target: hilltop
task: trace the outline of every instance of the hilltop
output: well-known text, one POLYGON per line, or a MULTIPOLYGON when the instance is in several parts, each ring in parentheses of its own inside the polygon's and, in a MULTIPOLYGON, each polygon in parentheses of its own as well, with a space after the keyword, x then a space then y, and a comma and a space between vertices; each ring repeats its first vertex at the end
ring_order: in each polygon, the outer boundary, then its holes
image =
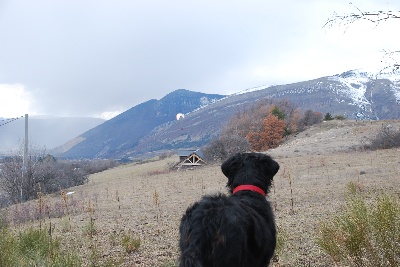
POLYGON ((308 129, 293 136, 291 136, 282 144, 278 148, 268 151, 272 155, 279 157, 287 156, 291 155, 295 156, 316 155, 325 155, 335 153, 340 153, 363 149, 360 147, 367 144, 371 141, 381 129, 381 127, 390 127, 393 131, 400 130, 400 120, 365 121, 347 120, 333 120, 331 121, 325 121, 320 124, 313 125, 308 129))

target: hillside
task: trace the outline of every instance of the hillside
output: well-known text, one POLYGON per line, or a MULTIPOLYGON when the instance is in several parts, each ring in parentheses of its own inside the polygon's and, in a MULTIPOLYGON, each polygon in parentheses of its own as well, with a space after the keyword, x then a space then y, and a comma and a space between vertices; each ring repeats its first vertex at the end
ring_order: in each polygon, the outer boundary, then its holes
POLYGON ((400 131, 400 120, 367 121, 341 120, 333 120, 312 126, 305 131, 290 137, 281 145, 277 148, 269 151, 270 154, 277 157, 281 157, 289 155, 303 156, 310 155, 324 155, 334 153, 348 152, 354 150, 360 150, 362 145, 368 144, 371 139, 380 131, 382 127, 389 127, 393 131, 400 131))
MULTIPOLYGON (((166 151, 175 151, 182 148, 198 148, 205 145, 218 136, 221 129, 228 122, 232 115, 251 106, 260 99, 284 99, 293 103, 303 111, 310 109, 324 114, 341 115, 349 119, 366 120, 400 119, 400 77, 388 75, 377 76, 363 71, 355 70, 335 75, 287 85, 263 86, 236 93, 225 97, 218 95, 206 96, 206 106, 197 101, 195 105, 190 104, 192 100, 184 98, 193 96, 194 92, 185 91, 186 95, 178 97, 170 97, 174 92, 159 101, 151 100, 135 107, 88 132, 79 136, 79 140, 62 156, 69 157, 83 157, 144 158, 153 156, 166 151), (176 121, 174 116, 178 112, 186 113, 184 119, 176 121)), ((198 95, 192 99, 200 99, 198 95)))
POLYGON ((288 100, 294 103, 304 111, 310 109, 326 114, 328 112, 334 115, 342 115, 351 119, 392 119, 400 118, 400 88, 395 76, 394 82, 387 80, 376 80, 364 77, 368 74, 349 72, 340 75, 287 85, 272 86, 266 88, 262 87, 231 95, 203 108, 190 113, 181 124, 171 123, 160 126, 153 130, 151 134, 143 138, 131 154, 139 155, 148 151, 155 151, 165 149, 178 149, 182 147, 196 147, 206 144, 216 137, 223 126, 233 114, 248 107, 261 99, 271 98, 288 100), (387 87, 392 88, 379 95, 379 100, 375 95, 380 90, 387 87), (360 97, 368 93, 371 97, 369 102, 362 97, 360 97), (367 90, 374 90, 373 94, 367 90))
POLYGON ((127 151, 131 150, 137 146, 140 140, 156 127, 167 122, 176 120, 176 113, 186 113, 212 103, 225 96, 214 94, 205 94, 181 89, 173 92, 158 100, 153 99, 140 104, 105 122, 97 127, 82 134, 75 140, 74 144, 69 150, 61 155, 66 158, 111 158, 126 157, 127 151))
MULTIPOLYGON (((66 203, 60 195, 44 197, 45 207, 50 208, 41 225, 47 230, 50 224, 54 229, 52 236, 61 240, 61 246, 67 250, 76 249, 86 265, 94 260, 93 254, 98 255, 97 260, 101 262, 110 261, 121 261, 121 266, 174 266, 178 256, 179 224, 181 216, 189 205, 198 200, 204 195, 220 192, 226 194, 226 179, 221 172, 219 164, 205 166, 197 169, 181 171, 172 171, 168 168, 179 159, 176 156, 162 160, 151 161, 141 164, 130 164, 89 176, 89 184, 69 189, 73 194, 69 195, 66 203), (126 253, 123 241, 125 237, 140 238, 140 247, 132 253, 126 253), (92 237, 83 233, 90 223, 94 224, 96 231, 92 237)), ((272 204, 279 233, 284 236, 284 249, 279 255, 279 263, 273 263, 272 267, 284 266, 288 267, 303 266, 326 267, 335 264, 323 253, 316 243, 316 238, 321 221, 336 213, 344 203, 348 182, 356 183, 359 193, 371 198, 378 193, 400 195, 399 149, 371 151, 359 151, 352 148, 375 135, 382 125, 382 121, 348 121, 332 121, 312 127, 286 141, 284 145, 266 153, 273 155, 281 167, 274 179, 274 185, 268 197, 272 204)), ((28 224, 18 224, 24 216, 31 216, 25 210, 34 210, 39 204, 35 201, 10 207, 7 211, 8 217, 17 231, 30 226, 39 227, 39 222, 35 219, 28 217, 28 224)), ((394 129, 399 129, 400 121, 384 121, 391 124, 394 129)))

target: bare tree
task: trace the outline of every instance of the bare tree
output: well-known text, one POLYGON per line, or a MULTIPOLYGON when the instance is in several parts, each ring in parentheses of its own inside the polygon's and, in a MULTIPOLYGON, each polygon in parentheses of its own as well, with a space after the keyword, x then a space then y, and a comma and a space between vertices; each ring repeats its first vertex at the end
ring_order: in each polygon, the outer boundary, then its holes
POLYGON ((202 150, 207 160, 212 161, 222 161, 236 153, 241 152, 245 152, 250 150, 250 145, 248 141, 243 137, 238 135, 232 134, 230 135, 221 135, 220 139, 215 139, 202 150))
MULTIPOLYGON (((16 203, 36 198, 39 191, 46 193, 48 185, 54 184, 55 176, 51 167, 51 163, 46 158, 45 149, 35 148, 31 147, 29 151, 27 162, 27 168, 22 176, 23 166, 22 150, 11 156, 5 158, 0 173, 0 186, 8 195, 11 202, 16 203)), ((55 190, 49 190, 53 192, 55 190)))
POLYGON ((21 173, 22 165, 22 157, 6 157, 1 167, 0 178, 0 187, 6 192, 12 203, 16 203, 20 199, 20 195, 22 182, 22 171, 21 173))
POLYGON ((46 154, 44 149, 30 148, 27 163, 27 170, 22 177, 23 160, 21 156, 21 151, 12 156, 6 157, 1 165, 0 176, 0 188, 7 194, 8 202, 2 194, 0 198, 1 203, 17 203, 37 198, 39 192, 46 194, 53 193, 66 188, 86 183, 89 174, 100 172, 118 165, 116 161, 110 160, 74 161, 56 160, 53 156, 46 154))
POLYGON ((306 126, 312 126, 312 125, 321 123, 323 121, 322 114, 323 113, 312 111, 314 110, 306 110, 302 119, 300 120, 301 128, 303 128, 306 126))
MULTIPOLYGON (((355 8, 355 12, 343 14, 337 14, 335 11, 333 14, 327 21, 323 27, 332 28, 334 25, 343 26, 347 28, 352 24, 358 21, 366 21, 372 23, 376 26, 383 22, 394 19, 400 19, 400 11, 363 11, 356 6, 350 2, 351 5, 355 8)), ((382 69, 379 74, 383 73, 387 71, 395 72, 400 71, 400 66, 398 57, 400 56, 400 50, 393 51, 384 49, 384 56, 382 61, 388 65, 382 69)))
POLYGON ((382 123, 381 129, 380 130, 376 135, 376 136, 371 139, 370 138, 369 144, 366 145, 362 148, 371 150, 386 149, 395 148, 400 147, 400 129, 395 129, 392 124, 382 123))

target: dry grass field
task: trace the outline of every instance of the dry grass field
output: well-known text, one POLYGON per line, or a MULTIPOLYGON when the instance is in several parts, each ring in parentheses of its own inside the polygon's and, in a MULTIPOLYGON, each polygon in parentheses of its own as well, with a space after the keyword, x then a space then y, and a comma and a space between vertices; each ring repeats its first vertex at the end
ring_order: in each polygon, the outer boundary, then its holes
MULTIPOLYGON (((188 170, 170 171, 168 167, 179 159, 174 157, 142 164, 132 164, 123 166, 90 176, 89 184, 69 189, 75 193, 63 197, 59 195, 48 196, 30 203, 30 208, 35 209, 43 205, 61 210, 58 217, 46 216, 41 220, 35 220, 27 224, 52 230, 52 236, 61 237, 62 244, 81 253, 85 266, 91 266, 95 262, 118 266, 175 266, 178 255, 178 231, 180 219, 186 208, 204 195, 219 192, 227 192, 225 188, 226 179, 221 172, 218 164, 188 170), (140 244, 136 249, 133 242, 140 239, 140 244)), ((365 151, 355 148, 380 129, 382 122, 330 121, 316 126, 289 139, 279 148, 268 151, 281 165, 268 198, 272 202, 277 224, 285 242, 283 251, 273 266, 333 266, 332 262, 318 247, 315 240, 320 222, 336 212, 344 202, 348 182, 355 182, 361 191, 371 194, 386 192, 400 196, 400 149, 365 151)), ((14 221, 24 209, 23 205, 8 208, 8 218, 14 221)), ((12 227, 17 231, 28 225, 15 223, 12 227)), ((400 121, 391 121, 392 126, 399 129, 400 121)))

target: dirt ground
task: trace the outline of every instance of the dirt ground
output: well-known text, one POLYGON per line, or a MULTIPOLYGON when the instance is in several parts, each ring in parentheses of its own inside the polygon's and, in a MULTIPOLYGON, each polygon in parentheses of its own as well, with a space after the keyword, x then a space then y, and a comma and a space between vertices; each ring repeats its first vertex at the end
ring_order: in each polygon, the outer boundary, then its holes
MULTIPOLYGON (((130 164, 90 176, 89 184, 69 189, 73 194, 67 195, 64 199, 59 195, 49 196, 44 200, 47 206, 61 209, 60 218, 42 219, 42 227, 52 228, 52 234, 61 238, 64 245, 77 249, 84 257, 86 267, 96 260, 105 262, 111 260, 120 261, 121 266, 175 266, 178 255, 178 231, 180 218, 190 204, 198 200, 204 195, 219 192, 227 192, 225 188, 226 180, 217 164, 189 170, 169 171, 169 167, 179 159, 174 157, 162 160, 140 164, 130 164), (122 238, 127 237, 140 238, 140 247, 128 254, 122 238)), ((285 247, 274 266, 333 266, 332 262, 318 247, 315 240, 320 222, 339 209, 344 202, 348 182, 355 182, 361 190, 372 194, 385 192, 400 195, 400 149, 395 149, 372 151, 365 151, 355 148, 373 136, 380 128, 383 122, 332 121, 318 125, 287 140, 281 147, 267 152, 275 158, 281 166, 268 197, 274 209, 276 222, 285 241, 285 247)), ((395 129, 400 128, 400 121, 385 122, 395 129)), ((10 218, 16 214, 16 206, 9 209, 10 218)), ((15 225, 16 230, 23 226, 15 225)), ((38 205, 37 201, 31 205, 38 205)))

